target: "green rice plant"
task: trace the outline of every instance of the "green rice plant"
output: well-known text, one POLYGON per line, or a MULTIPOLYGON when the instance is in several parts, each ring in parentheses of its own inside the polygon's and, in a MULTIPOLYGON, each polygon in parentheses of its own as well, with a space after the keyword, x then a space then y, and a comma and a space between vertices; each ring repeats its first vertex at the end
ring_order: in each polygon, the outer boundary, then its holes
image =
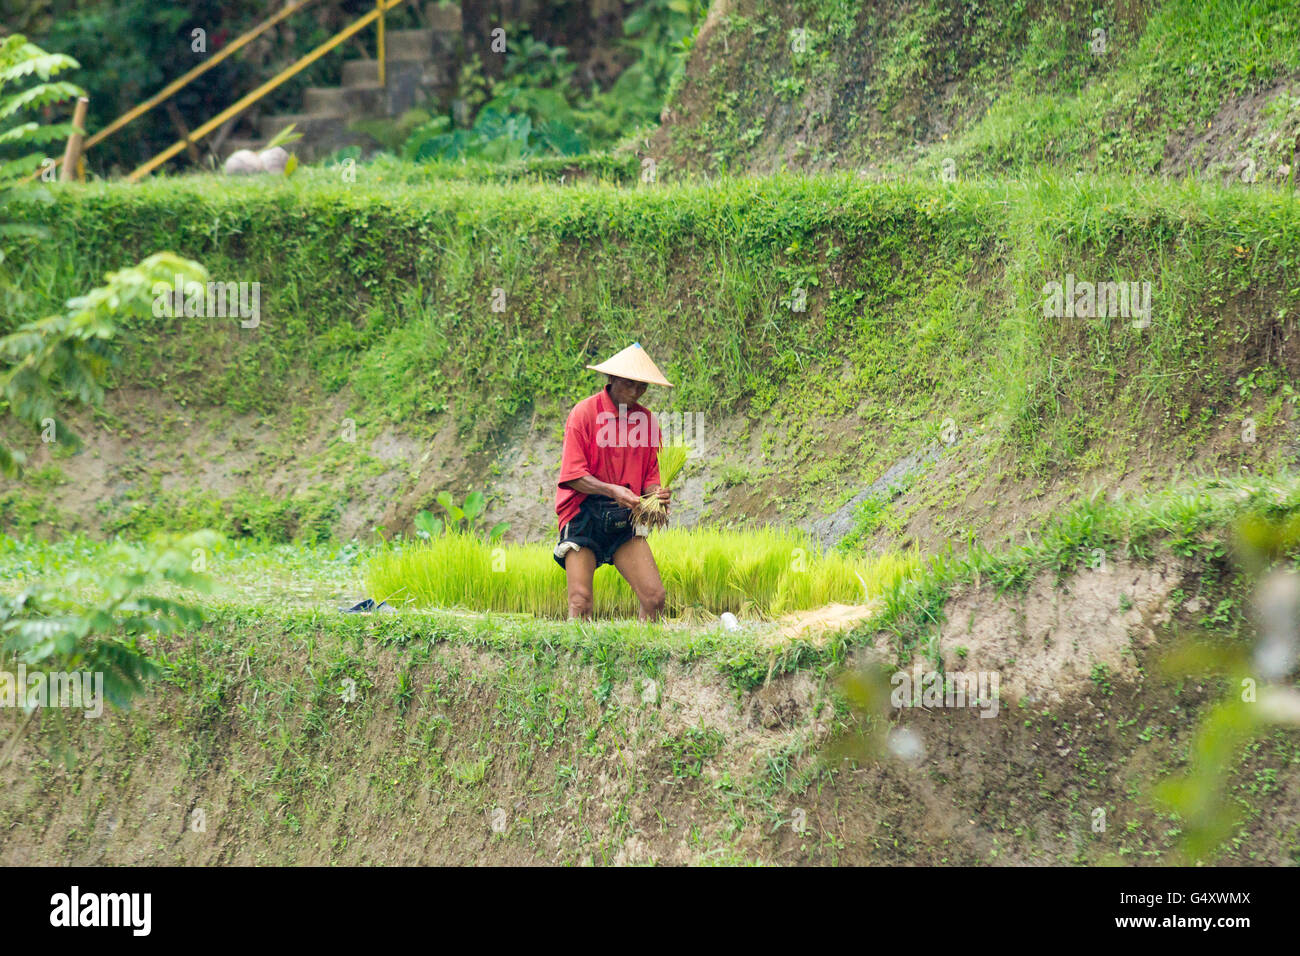
MULTIPOLYGON (((684 466, 690 449, 683 445, 661 446, 657 454, 661 488, 668 489, 684 466)), ((637 524, 652 528, 662 528, 668 524, 668 514, 664 503, 654 494, 642 495, 638 504, 632 508, 632 517, 637 524)))
MULTIPOLYGON (((897 554, 853 557, 825 552, 801 530, 769 528, 741 530, 707 528, 669 529, 655 534, 651 544, 667 593, 667 609, 672 615, 714 615, 727 612, 768 617, 835 603, 867 603, 918 569, 916 556, 897 554)), ((547 544, 493 544, 457 531, 435 538, 378 553, 366 567, 366 582, 371 595, 399 595, 391 603, 560 617, 568 613, 564 574, 547 544)), ((596 612, 601 617, 634 617, 638 610, 637 598, 613 566, 599 568, 594 579, 596 612)))
POLYGON ((660 448, 658 452, 658 460, 661 486, 667 488, 671 486, 684 466, 690 451, 689 447, 684 445, 668 445, 660 448))

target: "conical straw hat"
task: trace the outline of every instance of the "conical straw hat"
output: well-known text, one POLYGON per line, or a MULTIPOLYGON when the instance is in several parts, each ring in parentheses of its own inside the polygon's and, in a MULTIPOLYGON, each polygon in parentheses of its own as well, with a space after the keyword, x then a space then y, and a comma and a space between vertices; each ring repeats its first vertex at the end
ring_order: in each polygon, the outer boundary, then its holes
POLYGON ((638 342, 631 345, 599 365, 587 365, 587 369, 631 380, 672 387, 638 342))

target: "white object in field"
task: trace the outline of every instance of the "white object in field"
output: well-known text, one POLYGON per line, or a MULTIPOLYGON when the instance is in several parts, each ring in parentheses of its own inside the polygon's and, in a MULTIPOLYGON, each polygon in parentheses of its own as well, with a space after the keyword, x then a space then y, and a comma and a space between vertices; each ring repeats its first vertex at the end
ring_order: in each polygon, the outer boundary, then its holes
POLYGON ((279 146, 264 150, 258 155, 265 172, 284 173, 289 155, 285 149, 279 146))
POLYGON ((733 631, 738 630, 740 626, 738 620, 734 614, 730 612, 724 612, 720 617, 720 621, 724 628, 729 631, 733 631))
POLYGON ((264 172, 265 168, 259 155, 250 150, 243 149, 237 151, 227 158, 223 168, 226 175, 251 175, 264 172))
POLYGON ((890 752, 904 761, 911 762, 919 761, 925 754, 925 747, 923 739, 919 733, 907 727, 897 727, 889 732, 887 739, 887 746, 890 752))
POLYGON ((1257 587, 1256 602, 1257 617, 1260 623, 1260 635, 1254 650, 1254 662, 1259 674, 1266 680, 1280 680, 1291 673, 1300 659, 1300 629, 1296 626, 1300 615, 1300 576, 1294 572, 1277 569, 1270 573, 1257 587))

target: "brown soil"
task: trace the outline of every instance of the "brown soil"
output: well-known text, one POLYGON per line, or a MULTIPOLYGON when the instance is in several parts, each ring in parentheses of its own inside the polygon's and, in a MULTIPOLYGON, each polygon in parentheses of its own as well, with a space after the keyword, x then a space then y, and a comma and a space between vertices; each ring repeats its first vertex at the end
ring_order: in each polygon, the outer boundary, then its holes
MULTIPOLYGON (((1286 77, 1269 87, 1253 93, 1230 97, 1205 125, 1198 124, 1176 132, 1167 143, 1159 171, 1168 175, 1183 176, 1209 171, 1216 171, 1225 184, 1232 182, 1243 183, 1243 174, 1249 176, 1246 162, 1254 152, 1250 147, 1252 142, 1263 133, 1265 108, 1281 94, 1295 95, 1300 88, 1300 77, 1286 77)), ((1253 170, 1254 182, 1286 180, 1289 171, 1283 171, 1276 166, 1258 167, 1253 170)), ((1276 146, 1281 133, 1277 132, 1265 146, 1276 146)), ((1295 166, 1294 158, 1285 165, 1295 166)))
MULTIPOLYGON (((71 724, 80 765, 67 772, 39 751, 55 739, 51 728, 22 743, 0 798, 0 864, 150 864, 679 863, 722 862, 898 864, 1158 862, 1173 852, 1168 824, 1141 797, 1152 779, 1180 766, 1190 732, 1213 690, 1193 682, 1176 690, 1143 677, 1184 609, 1168 603, 1173 586, 1188 583, 1176 564, 1147 568, 1120 564, 1107 573, 1085 573, 1058 589, 1041 579, 1023 596, 997 598, 984 587, 952 598, 941 645, 948 669, 998 668, 1004 672, 1000 714, 987 720, 975 708, 895 710, 888 723, 912 730, 924 751, 919 760, 901 760, 836 732, 825 679, 811 672, 776 673, 754 691, 737 694, 708 666, 671 661, 654 676, 616 680, 603 705, 592 696, 602 674, 574 657, 536 684, 501 651, 443 641, 418 663, 396 648, 363 648, 360 702, 314 701, 299 651, 245 668, 233 646, 206 664, 232 681, 215 706, 162 685, 138 712, 71 724), (555 736, 550 746, 515 749, 527 736, 516 709, 524 699, 542 703, 547 717, 531 733, 555 736), (707 738, 718 741, 695 762, 668 743, 707 738), (393 701, 403 675, 415 692, 404 712, 393 701), (1099 834, 1091 826, 1095 808, 1104 808, 1110 827, 1099 834), (1107 686, 1096 684, 1091 668, 1109 666, 1107 686)), ((1300 774, 1283 758, 1268 796, 1247 821, 1230 861, 1277 866, 1295 858, 1300 774)), ((1252 750, 1235 779, 1249 783, 1296 741, 1252 750)), ((888 640, 854 654, 855 666, 886 659, 888 640)), ((252 648, 286 640, 282 634, 244 635, 252 648)))

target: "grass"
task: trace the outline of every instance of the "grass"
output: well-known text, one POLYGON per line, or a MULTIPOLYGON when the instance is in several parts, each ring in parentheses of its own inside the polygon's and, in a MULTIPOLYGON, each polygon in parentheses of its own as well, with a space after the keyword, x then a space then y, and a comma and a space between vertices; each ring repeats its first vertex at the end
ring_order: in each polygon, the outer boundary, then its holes
MULTIPOLYGON (((927 556, 915 573, 899 578, 882 594, 883 612, 870 623, 870 630, 884 629, 892 632, 902 660, 915 648, 926 644, 944 621, 943 606, 956 587, 974 584, 990 585, 997 593, 1023 591, 1042 573, 1054 574, 1059 581, 1073 574, 1110 569, 1119 561, 1146 562, 1161 554, 1216 570, 1242 555, 1234 553, 1261 536, 1259 521, 1300 523, 1300 476, 1293 473, 1273 477, 1203 478, 1152 494, 1117 497, 1109 500, 1095 494, 1043 522, 1025 545, 991 550, 976 546, 961 554, 951 550, 927 556)), ((1240 627, 1241 617, 1225 613, 1203 618, 1200 625, 1223 633, 1240 627)))
MULTIPOLYGON (((851 168, 869 164, 887 177, 938 177, 947 160, 961 179, 984 174, 1024 173, 1041 165, 1070 170, 1149 174, 1160 169, 1170 139, 1176 143, 1191 129, 1204 129, 1229 97, 1270 87, 1300 69, 1300 32, 1290 0, 1147 0, 1059 0, 1051 5, 1017 1, 998 6, 996 16, 983 4, 920 0, 879 4, 781 4, 758 0, 722 17, 684 85, 680 120, 672 125, 666 160, 671 167, 734 173, 778 165, 851 168), (777 106, 810 113, 806 147, 790 151, 791 127, 772 115, 777 106), (795 27, 809 28, 816 38, 806 53, 792 50, 788 32, 795 27), (1103 49, 1094 49, 1095 30, 1105 31, 1103 49)), ((1296 128, 1295 113, 1239 145, 1265 169, 1291 160, 1296 128)), ((1237 156, 1210 166, 1207 157, 1191 156, 1190 173, 1214 175, 1229 167, 1237 156)))
MULTIPOLYGON (((325 820, 347 778, 335 769, 359 737, 379 742, 362 803, 377 814, 432 787, 452 806, 478 820, 485 806, 515 805, 499 798, 527 774, 531 816, 558 813, 583 796, 594 762, 628 769, 622 809, 644 800, 635 768, 658 762, 663 780, 694 795, 689 816, 721 829, 700 843, 700 852, 717 853, 754 827, 772 836, 773 819, 854 778, 833 776, 812 759, 815 741, 800 728, 772 741, 759 762, 741 761, 727 731, 678 713, 669 678, 678 668, 744 693, 794 670, 822 679, 845 664, 847 648, 873 640, 905 594, 937 594, 939 611, 947 588, 974 578, 1009 590, 1045 571, 1086 574, 1099 547, 1108 560, 1176 555, 1199 556, 1213 587, 1196 593, 1212 600, 1232 581, 1220 565, 1230 530, 1247 514, 1292 521, 1300 511, 1300 478, 1205 480, 1151 496, 1087 500, 1035 530, 1025 547, 937 556, 886 585, 886 614, 818 651, 800 643, 777 655, 742 632, 605 621, 580 626, 544 619, 417 610, 391 615, 346 615, 265 603, 217 606, 201 631, 157 642, 164 689, 157 700, 168 721, 115 721, 104 767, 129 768, 140 754, 181 746, 186 777, 199 780, 215 766, 229 767, 237 786, 230 811, 246 815, 250 825, 299 833, 325 820), (259 744, 224 750, 230 725, 259 744), (479 669, 464 651, 504 664, 479 669), (341 695, 347 681, 355 682, 355 698, 341 695), (648 678, 664 689, 647 696, 648 678), (615 700, 640 702, 633 706, 606 706, 615 700)), ((1107 669, 1093 667, 1090 684, 1097 706, 1116 722, 1121 760, 1141 749, 1145 766, 1181 773, 1198 710, 1164 685, 1144 684, 1136 696, 1107 669)), ((329 579, 365 562, 423 550, 364 552, 234 542, 209 556, 211 572, 221 581, 329 579)), ((1274 768, 1294 755, 1294 735, 1272 734, 1226 766, 1223 789, 1248 808, 1241 832, 1252 837, 1249 855, 1295 853, 1293 836, 1272 841, 1261 829, 1274 768)), ((110 545, 81 539, 41 542, 0 538, 0 581, 40 574, 61 575, 109 560, 110 545)), ((1104 773, 1079 767, 1104 798, 1074 808, 1069 787, 1058 790, 1062 827, 1097 806, 1133 808, 1152 824, 1128 828, 1119 852, 1160 858, 1180 832, 1149 816, 1104 773)), ((1064 725, 1049 713, 1023 710, 1022 746, 1032 736, 1093 746, 1092 728, 1064 725)), ((611 832, 583 833, 577 852, 614 852, 626 837, 624 817, 610 816, 611 832)), ((1057 862, 1116 862, 1098 841, 1057 862)), ((1236 634, 1245 609, 1238 603, 1231 615, 1206 625, 1219 637, 1236 634)), ((513 812, 508 838, 521 853, 531 847, 513 812)), ((1030 856, 1047 861, 1060 847, 1022 842, 1030 856)), ((732 542, 762 540, 760 533, 717 532, 732 542)), ((839 848, 818 844, 809 854, 832 862, 839 848)), ((798 533, 766 530, 772 541, 799 540, 798 533)), ((299 850, 296 841, 269 849, 273 857, 299 850)), ((961 854, 962 849, 920 845, 927 852, 961 854)), ((76 791, 54 791, 59 801, 74 801, 76 791)), ((874 559, 882 577, 893 557, 874 559)), ((1244 860, 1237 842, 1221 851, 1244 860)), ((1002 830, 1025 824, 1013 814, 1002 830)))
MULTIPOLYGON (((588 629, 550 622, 463 620, 420 613, 369 617, 256 611, 220 613, 199 635, 171 638, 155 716, 73 727, 97 757, 41 790, 20 781, 4 804, 10 821, 43 820, 51 808, 93 817, 92 802, 144 784, 143 770, 181 752, 180 785, 194 787, 213 824, 212 801, 258 837, 262 862, 316 862, 324 852, 338 862, 374 862, 381 847, 338 824, 340 793, 352 800, 363 820, 423 819, 444 837, 430 847, 382 841, 402 861, 466 859, 483 848, 464 837, 488 832, 492 810, 506 807, 509 827, 490 847, 542 862, 609 860, 634 832, 678 844, 689 838, 698 857, 784 862, 834 862, 835 851, 817 825, 829 806, 868 803, 880 777, 825 770, 815 759, 816 742, 802 725, 768 734, 757 760, 748 741, 734 741, 731 727, 679 710, 667 691, 658 703, 643 698, 644 681, 679 665, 709 686, 733 636, 714 628, 681 645, 643 645, 626 637, 643 634, 663 642, 667 630, 597 623, 588 629), (794 809, 807 809, 806 834, 793 854, 787 839, 794 809), (406 709, 398 707, 399 681, 409 673, 406 709), (355 700, 342 701, 343 680, 356 680, 355 700), (608 706, 633 695, 640 705, 608 706), (610 812, 589 813, 607 799, 610 812), (438 800, 430 818, 429 794, 438 800)), ((1112 845, 1093 841, 1082 860, 1061 859, 1061 841, 1033 838, 1083 821, 1093 806, 1133 809, 1142 829, 1126 831, 1124 847, 1153 856, 1170 847, 1169 827, 1139 808, 1106 771, 1081 811, 1070 804, 1074 779, 1045 783, 998 776, 997 795, 1013 806, 1043 786, 1054 798, 1052 827, 1034 827, 1014 812, 982 823, 993 835, 1014 839, 1033 862, 1103 862, 1112 845)), ((970 863, 969 848, 911 835, 909 815, 890 811, 887 838, 873 846, 869 831, 856 848, 855 862, 903 862, 906 855, 970 863)), ((1140 723, 1111 743, 1114 759, 1126 762, 1140 747, 1147 766, 1175 765, 1182 759, 1180 725, 1168 719, 1170 739, 1139 740, 1140 723)), ((1284 741, 1259 755, 1231 784, 1253 806, 1268 811, 1270 794, 1243 790, 1251 772, 1289 760, 1295 748, 1284 741)), ((1167 690, 1158 698, 1109 697, 1103 705, 1114 720, 1143 717, 1140 703, 1172 706, 1167 690)), ((1064 732, 1050 716, 1027 712, 1037 730, 1007 728, 1023 742, 1035 735, 1045 747, 1064 732)), ((206 844, 167 842, 151 862, 201 862, 206 844)), ((1250 823, 1251 850, 1270 852, 1287 838, 1266 821, 1250 823)), ((977 798, 977 787, 944 780, 938 794, 954 803, 977 798)), ((59 844, 59 858, 71 860, 95 832, 89 826, 59 844)), ((800 668, 818 679, 835 663, 816 659, 800 668)), ((860 819, 835 832, 856 837, 860 819)), ((1076 731, 1088 745, 1095 731, 1086 725, 1076 731)))
MULTIPOLYGON (((0 311, 16 320, 93 286, 102 272, 165 246, 203 259, 221 279, 263 282, 267 334, 249 335, 217 323, 139 322, 118 382, 173 398, 180 407, 318 418, 321 396, 355 394, 361 445, 335 439, 315 463, 350 480, 375 463, 366 450, 386 425, 432 430, 454 415, 469 457, 492 451, 505 425, 548 421, 590 388, 588 380, 555 373, 636 337, 664 343, 675 411, 722 410, 744 417, 743 442, 763 429, 763 463, 723 458, 722 477, 795 507, 860 487, 876 470, 933 438, 945 418, 997 439, 971 467, 1040 475, 1046 488, 1093 455, 1113 477, 1127 452, 1170 444, 1190 454, 1249 413, 1257 375, 1275 422, 1260 415, 1261 434, 1290 430, 1283 403, 1297 405, 1269 341, 1291 341, 1300 210, 1290 190, 1068 176, 1075 165, 1112 174, 1150 168, 1167 131, 1210 118, 1221 101, 1203 87, 1242 92, 1300 64, 1294 20, 1278 0, 1253 5, 1267 30, 1228 0, 1169 3, 1101 69, 1068 38, 1084 35, 1052 9, 1011 70, 1011 93, 951 143, 907 160, 918 181, 951 154, 961 179, 868 184, 837 175, 636 186, 636 157, 493 166, 363 163, 357 184, 343 185, 334 169, 303 169, 294 180, 232 183, 206 176, 119 186, 60 186, 45 218, 54 235, 17 257, 29 303, 0 311), (1041 322, 1040 288, 1068 271, 1096 279, 1150 279, 1157 287, 1159 318, 1151 329, 1041 322), (601 180, 551 187, 574 164, 601 180), (1024 171, 1023 181, 971 181, 979 172, 1024 171), (508 291, 508 313, 487 311, 495 288, 508 291), (810 294, 806 313, 789 304, 795 286, 810 294)), ((339 742, 379 741, 366 806, 393 793, 503 785, 500 767, 557 749, 570 771, 554 785, 580 807, 596 764, 643 731, 679 780, 730 767, 711 726, 662 728, 606 701, 673 664, 717 666, 732 689, 751 690, 790 670, 825 676, 844 648, 795 645, 776 659, 742 631, 636 625, 633 595, 612 568, 598 575, 598 623, 565 625, 563 575, 544 545, 493 546, 458 536, 369 550, 235 543, 206 557, 209 572, 240 600, 216 599, 209 627, 160 651, 194 778, 219 765, 252 800, 272 789, 294 835, 332 817, 354 750, 326 750, 334 721, 339 742), (328 596, 360 586, 363 566, 375 596, 421 606, 526 612, 517 617, 422 610, 374 617, 320 612, 328 596), (474 668, 442 645, 491 653, 503 668, 474 668), (254 733, 228 753, 232 716, 254 733), (341 703, 342 680, 359 685, 359 702, 341 703), (355 733, 392 708, 380 733, 355 733)), ((1292 517, 1300 508, 1294 481, 1214 480, 1140 499, 1087 499, 1038 528, 1026 546, 928 557, 825 555, 797 531, 668 531, 652 536, 674 613, 686 618, 730 611, 759 615, 881 596, 884 613, 842 639, 866 644, 885 626, 914 647, 958 586, 1022 589, 1042 573, 1080 573, 1098 559, 1196 558, 1208 579, 1224 565, 1228 526, 1248 508, 1292 517)), ((256 487, 226 501, 179 498, 99 523, 137 533, 195 522, 221 523, 233 534, 278 538, 335 525, 332 505, 369 493, 345 482, 335 497, 298 504, 256 487)), ((902 110, 907 86, 949 78, 932 35, 940 4, 925 1, 886 27, 879 63, 902 110)), ((0 537, 0 588, 119 559, 105 544, 73 538, 47 545, 0 537)), ((812 773, 805 742, 766 755, 774 793, 802 793, 812 773)), ((36 484, 0 507, 11 527, 57 523, 36 484)), ((907 515, 891 494, 859 510, 860 540, 907 515)), ((1220 587, 1203 626, 1235 635, 1243 609, 1220 587)), ((850 4, 829 3, 841 43, 863 46, 850 4)), ((953 522, 956 541, 966 500, 926 500, 953 522)), ((125 767, 150 750, 122 738, 113 753, 125 767)), ((111 733, 160 733, 151 721, 113 722, 111 733)), ((1116 698, 1110 674, 1092 671, 1099 696, 1116 698)), ((250 468, 249 485, 280 467, 266 458, 250 468)), ((161 489, 141 480, 131 495, 157 500, 161 489)), ((137 440, 148 430, 143 408, 130 413, 137 440)), ((1267 465, 1263 442, 1238 454, 1267 465)), ((87 777, 74 790, 102 794, 102 781, 87 777)), ((701 792, 736 799, 721 780, 701 792)), ((785 30, 764 31, 788 48, 785 30)), ((1008 21, 1027 23, 1020 3, 1008 21)))
MULTIPOLYGON (((918 560, 900 553, 861 558, 822 551, 811 538, 799 531, 771 528, 736 531, 707 528, 659 531, 649 538, 665 585, 669 612, 674 615, 716 615, 727 612, 768 617, 832 603, 867 603, 916 569, 918 560)), ((565 580, 548 544, 492 545, 468 535, 450 534, 425 543, 396 548, 373 558, 365 571, 370 594, 397 604, 532 614, 546 618, 567 615, 565 580)), ((607 617, 633 617, 639 609, 635 595, 613 567, 598 568, 595 580, 596 614, 607 617)))
MULTIPOLYGON (((195 568, 208 574, 214 585, 213 593, 203 594, 167 585, 157 587, 158 593, 197 601, 204 606, 258 606, 282 610, 292 607, 319 607, 322 603, 349 604, 364 596, 361 570, 368 551, 356 543, 316 545, 304 542, 275 544, 236 537, 218 543, 210 553, 194 554, 195 568)), ((40 580, 54 580, 68 597, 80 600, 93 600, 96 568, 129 566, 139 561, 144 551, 136 539, 97 540, 81 535, 70 535, 54 540, 0 534, 0 592, 16 592, 40 580)))
MULTIPOLYGON (((14 256, 29 301, 7 315, 38 315, 96 283, 103 271, 164 247, 200 258, 219 279, 261 282, 264 335, 219 321, 143 321, 130 325, 115 386, 147 389, 151 400, 112 425, 149 443, 175 425, 151 407, 181 406, 214 434, 248 415, 262 415, 277 437, 252 446, 265 456, 227 500, 168 484, 172 453, 197 470, 204 456, 172 441, 124 493, 99 502, 98 526, 132 535, 194 522, 249 536, 322 538, 373 487, 375 471, 392 471, 398 497, 419 487, 413 472, 374 457, 374 443, 387 427, 420 442, 452 423, 466 455, 500 456, 504 435, 548 433, 597 384, 579 371, 587 352, 620 349, 630 337, 661 344, 655 356, 678 387, 653 396, 654 411, 742 419, 728 445, 688 473, 710 479, 720 467, 748 466, 757 494, 787 506, 779 518, 792 524, 835 495, 849 495, 937 435, 946 418, 962 433, 982 431, 991 443, 972 464, 972 483, 994 465, 1051 477, 1158 442, 1190 457, 1235 416, 1277 406, 1259 425, 1259 442, 1228 446, 1243 463, 1265 460, 1295 408, 1273 377, 1248 396, 1233 384, 1274 363, 1267 342, 1286 339, 1299 294, 1288 271, 1300 244, 1300 205, 1283 190, 1045 175, 1022 182, 859 182, 845 176, 780 176, 627 189, 608 185, 390 184, 377 169, 343 185, 327 169, 306 169, 289 181, 233 183, 194 176, 139 185, 60 186, 53 207, 29 210, 53 231, 49 255, 14 256), (1042 287, 1066 275, 1153 282, 1155 320, 1140 333, 1126 323, 1042 321, 1042 287), (289 496, 264 480, 279 467, 302 471, 289 496), (488 307, 496 287, 508 293, 505 314, 488 307), (329 416, 318 414, 335 395, 347 404, 329 416), (795 288, 807 293, 806 312, 792 309, 795 288)), ((49 501, 0 488, 0 528, 59 525, 49 501)), ((911 495, 958 524, 971 509, 925 481, 911 495)), ((874 540, 899 537, 892 522, 880 521, 874 540)))

